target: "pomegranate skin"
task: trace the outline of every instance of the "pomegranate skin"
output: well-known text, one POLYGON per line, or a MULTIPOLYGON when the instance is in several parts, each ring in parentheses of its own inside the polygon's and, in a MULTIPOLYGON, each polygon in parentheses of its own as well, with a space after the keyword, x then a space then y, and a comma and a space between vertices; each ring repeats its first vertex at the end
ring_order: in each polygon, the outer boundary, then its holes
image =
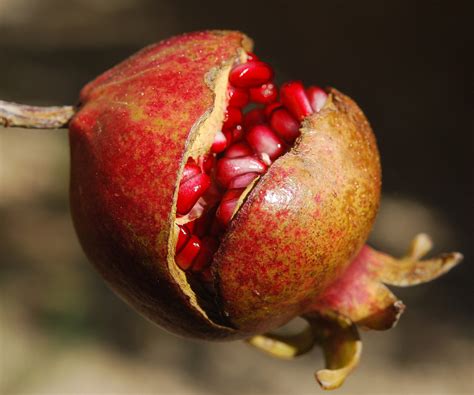
POLYGON ((331 91, 327 106, 304 121, 302 136, 291 151, 275 161, 248 196, 230 226, 212 264, 218 296, 215 304, 198 301, 184 274, 174 262, 174 245, 170 241, 174 220, 173 206, 179 185, 180 169, 185 161, 185 153, 194 138, 193 131, 205 120, 213 106, 215 94, 211 78, 240 59, 242 52, 251 50, 251 42, 243 33, 210 31, 183 35, 148 47, 105 73, 84 87, 80 97, 81 107, 70 124, 71 160, 71 211, 78 236, 88 257, 115 292, 145 316, 166 329, 184 336, 214 340, 243 338, 272 329, 301 314, 344 269, 366 239, 377 210, 380 191, 380 170, 378 153, 372 131, 361 111, 352 101, 335 90, 331 91))
POLYGON ((250 333, 261 333, 278 327, 304 311, 344 270, 363 245, 369 234, 379 206, 381 182, 380 160, 374 136, 367 120, 357 105, 351 99, 332 88, 329 92, 330 101, 320 113, 310 116, 304 121, 301 138, 289 153, 279 158, 259 181, 232 221, 213 263, 219 278, 220 293, 225 313, 240 330, 250 333))
POLYGON ((237 335, 234 330, 213 323, 203 311, 193 306, 192 297, 182 291, 189 287, 177 268, 170 268, 167 258, 170 254, 168 243, 172 226, 171 215, 174 195, 179 184, 178 175, 191 130, 213 105, 214 93, 209 86, 208 72, 213 69, 218 70, 226 64, 232 65, 238 58, 242 50, 250 49, 249 39, 240 32, 201 32, 183 35, 148 47, 103 74, 83 88, 80 97, 81 107, 70 124, 71 166, 70 200, 74 224, 81 243, 88 257, 111 287, 124 299, 145 316, 168 330, 181 335, 210 339, 237 335))

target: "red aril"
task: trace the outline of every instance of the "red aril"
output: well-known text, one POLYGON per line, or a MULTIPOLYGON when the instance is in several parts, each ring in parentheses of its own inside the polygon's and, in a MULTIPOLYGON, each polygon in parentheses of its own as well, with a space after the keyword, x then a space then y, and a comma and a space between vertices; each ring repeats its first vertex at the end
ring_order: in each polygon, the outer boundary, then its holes
POLYGON ((208 175, 204 173, 200 173, 190 178, 181 184, 179 188, 177 204, 177 214, 184 215, 188 213, 196 203, 198 200, 211 185, 211 181, 208 175))
POLYGON ((244 189, 229 189, 225 194, 218 208, 216 213, 216 217, 222 226, 227 226, 232 217, 236 207, 238 201, 244 189))
POLYGON ((278 93, 277 87, 272 83, 267 83, 258 87, 252 88, 251 87, 249 91, 250 95, 250 99, 252 102, 264 104, 268 104, 273 102, 277 99, 278 93))
POLYGON ((190 234, 194 233, 195 226, 196 224, 196 220, 190 222, 188 222, 184 225, 183 225, 187 230, 190 234))
POLYGON ((229 189, 237 189, 246 188, 251 182, 255 180, 259 175, 258 173, 247 173, 236 177, 231 180, 228 186, 229 189))
POLYGON ((246 88, 257 87, 261 85, 270 81, 273 77, 273 71, 271 67, 267 64, 259 61, 252 61, 235 66, 230 73, 229 78, 230 83, 234 86, 240 88, 246 88))
POLYGON ((225 151, 224 156, 228 158, 235 158, 240 157, 249 156, 253 155, 253 151, 252 149, 247 143, 243 142, 239 142, 232 145, 225 151))
POLYGON ((178 227, 178 239, 176 247, 176 253, 179 253, 189 239, 190 237, 190 233, 188 229, 184 226, 180 225, 178 227))
POLYGON ((283 105, 279 102, 274 102, 265 106, 264 111, 265 116, 268 118, 269 118, 274 111, 278 109, 283 107, 283 105))
POLYGON ((217 163, 216 174, 217 179, 222 186, 227 187, 227 186, 233 178, 241 175, 246 173, 253 172, 261 174, 266 171, 267 167, 262 161, 255 157, 247 156, 248 157, 230 158, 224 158, 220 159, 217 163))
POLYGON ((194 272, 201 272, 210 265, 212 258, 218 247, 218 242, 215 238, 207 236, 201 240, 201 247, 199 252, 197 256, 194 260, 191 269, 194 272))
POLYGON ((246 61, 249 62, 257 61, 260 59, 254 54, 256 53, 250 52, 247 51, 247 57, 246 61))
POLYGON ((265 123, 266 121, 266 117, 263 109, 261 108, 256 108, 251 110, 244 115, 243 124, 244 128, 247 130, 251 128, 252 126, 265 123))
POLYGON ((190 268, 194 260, 197 256, 199 252, 201 247, 201 241, 197 236, 193 235, 191 237, 182 249, 176 256, 175 260, 178 265, 181 269, 186 270, 190 268))
POLYGON ((273 130, 287 142, 291 144, 300 134, 300 124, 286 109, 282 108, 274 111, 270 118, 270 125, 273 130))
POLYGON ((316 112, 320 111, 324 105, 327 99, 327 94, 324 90, 319 87, 315 86, 310 86, 310 87, 306 89, 306 94, 313 110, 316 112))
POLYGON ((225 135, 222 131, 218 131, 214 137, 214 141, 211 147, 211 152, 215 153, 219 153, 225 150, 225 149, 227 145, 227 139, 225 135))
POLYGON ((242 125, 238 125, 233 129, 232 133, 233 137, 232 141, 234 142, 238 141, 242 139, 244 135, 244 133, 242 125))
POLYGON ((306 95, 304 87, 300 81, 291 81, 283 84, 280 90, 280 99, 283 104, 290 112, 294 117, 300 121, 302 120, 313 112, 313 110, 307 96, 306 95))
MULTIPOLYGON (((198 162, 200 168, 202 172, 209 174, 214 166, 215 162, 215 156, 210 153, 206 154, 199 157, 198 162)), ((212 146, 211 148, 211 152, 213 152, 212 146)))
POLYGON ((285 144, 268 126, 264 125, 256 125, 249 130, 245 137, 250 146, 259 154, 267 154, 273 162, 274 160, 283 154, 286 148, 285 144))
POLYGON ((225 129, 223 133, 226 139, 226 146, 228 146, 232 144, 233 142, 233 130, 231 129, 227 129, 226 131, 225 129))
POLYGON ((239 107, 243 107, 247 105, 249 101, 249 94, 247 90, 239 88, 233 87, 232 85, 228 85, 228 106, 239 107))
POLYGON ((188 161, 184 167, 181 179, 181 183, 185 182, 189 179, 201 173, 201 169, 198 165, 194 163, 194 160, 190 159, 188 161))
POLYGON ((242 123, 242 114, 241 110, 237 107, 228 107, 226 111, 225 117, 224 120, 223 129, 230 129, 236 126, 241 123, 242 123))

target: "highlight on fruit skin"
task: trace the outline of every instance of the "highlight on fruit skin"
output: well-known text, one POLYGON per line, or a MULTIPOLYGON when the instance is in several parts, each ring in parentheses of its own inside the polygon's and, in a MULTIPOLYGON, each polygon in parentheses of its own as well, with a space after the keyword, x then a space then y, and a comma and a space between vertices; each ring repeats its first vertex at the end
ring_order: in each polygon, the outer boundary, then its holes
POLYGON ((337 388, 358 363, 362 348, 357 327, 384 330, 395 326, 405 306, 386 286, 409 286, 429 281, 448 271, 463 258, 458 252, 421 260, 431 247, 429 236, 418 234, 404 257, 396 259, 365 244, 375 218, 380 198, 381 175, 379 156, 373 132, 361 109, 348 97, 334 89, 305 84, 297 80, 275 85, 273 68, 254 53, 251 39, 237 31, 204 31, 182 35, 151 45, 96 78, 81 90, 79 106, 41 108, 0 102, 0 124, 44 128, 69 125, 71 152, 71 209, 76 231, 88 257, 114 291, 146 317, 170 331, 180 335, 209 340, 243 340, 272 356, 289 359, 310 351, 316 344, 323 349, 327 368, 316 372, 315 378, 324 389, 337 388), (283 336, 271 332, 298 316, 306 319, 307 327, 299 334, 283 336))

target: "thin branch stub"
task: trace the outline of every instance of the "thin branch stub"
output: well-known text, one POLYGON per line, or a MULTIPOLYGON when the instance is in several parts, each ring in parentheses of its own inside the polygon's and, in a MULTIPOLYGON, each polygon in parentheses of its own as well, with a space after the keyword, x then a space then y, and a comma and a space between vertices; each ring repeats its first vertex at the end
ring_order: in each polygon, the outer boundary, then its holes
POLYGON ((67 125, 72 117, 75 113, 75 107, 71 106, 54 106, 44 107, 19 104, 0 100, 0 126, 45 129, 54 129, 67 127, 67 125))

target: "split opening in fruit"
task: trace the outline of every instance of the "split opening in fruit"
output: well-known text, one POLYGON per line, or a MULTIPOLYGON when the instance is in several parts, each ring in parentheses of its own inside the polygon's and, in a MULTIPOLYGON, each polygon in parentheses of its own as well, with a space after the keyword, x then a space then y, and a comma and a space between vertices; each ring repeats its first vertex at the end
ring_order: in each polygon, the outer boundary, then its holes
POLYGON ((178 234, 175 255, 175 263, 184 271, 193 273, 205 282, 212 282, 212 276, 210 267, 213 257, 226 230, 242 203, 245 197, 257 181, 277 159, 291 149, 300 135, 301 123, 305 117, 321 110, 327 100, 327 92, 316 86, 304 87, 300 81, 287 82, 278 87, 273 81, 274 73, 271 66, 257 58, 253 53, 247 53, 247 61, 234 66, 229 73, 226 95, 226 107, 221 130, 214 134, 214 138, 210 151, 205 154, 189 158, 184 167, 178 191, 176 211, 176 223, 178 234))

